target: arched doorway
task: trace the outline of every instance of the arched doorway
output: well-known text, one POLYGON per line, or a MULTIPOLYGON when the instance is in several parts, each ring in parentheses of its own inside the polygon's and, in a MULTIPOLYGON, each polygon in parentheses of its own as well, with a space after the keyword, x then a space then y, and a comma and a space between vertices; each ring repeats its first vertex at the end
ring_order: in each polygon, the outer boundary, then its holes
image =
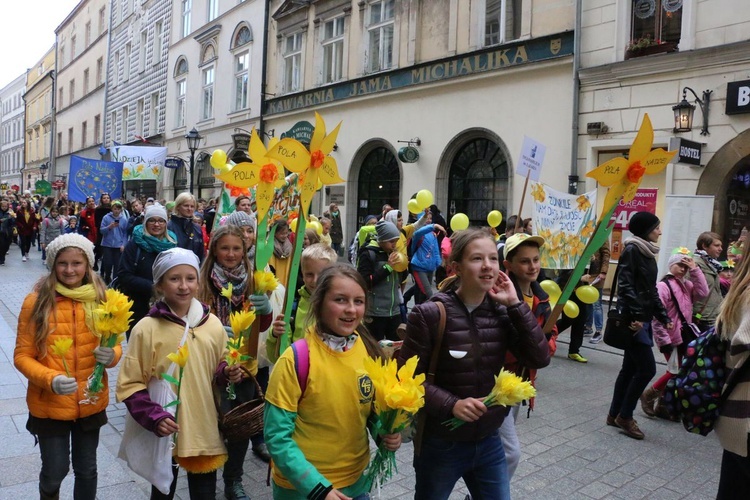
POLYGON ((394 207, 398 207, 400 196, 400 170, 397 158, 389 148, 381 145, 373 148, 364 157, 360 165, 357 185, 357 216, 356 223, 357 227, 362 225, 366 216, 372 214, 380 214, 383 205, 387 203, 394 207))
POLYGON ((715 196, 712 230, 722 235, 725 243, 736 240, 743 226, 750 226, 750 217, 748 213, 750 204, 750 129, 742 132, 718 149, 706 166, 701 176, 696 194, 715 196))
POLYGON ((477 136, 467 137, 455 143, 452 155, 450 148, 447 152, 449 164, 448 179, 448 194, 447 211, 449 215, 464 213, 469 217, 471 225, 487 226, 486 217, 491 210, 499 210, 507 217, 510 196, 509 167, 507 154, 497 141, 487 136, 477 136))

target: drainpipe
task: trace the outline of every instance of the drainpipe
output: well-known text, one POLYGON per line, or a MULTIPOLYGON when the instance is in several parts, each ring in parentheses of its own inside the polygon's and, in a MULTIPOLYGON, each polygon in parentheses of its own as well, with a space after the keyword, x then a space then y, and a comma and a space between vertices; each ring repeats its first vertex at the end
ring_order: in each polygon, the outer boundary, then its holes
POLYGON ((266 87, 268 59, 268 37, 270 14, 270 6, 271 0, 265 0, 265 5, 263 33, 263 45, 261 81, 260 109, 258 131, 259 129, 259 136, 263 142, 264 139, 265 129, 265 121, 264 116, 266 109, 266 87))
MULTIPOLYGON (((51 111, 50 134, 51 134, 50 141, 49 170, 48 170, 50 178, 54 178, 54 174, 56 174, 55 137, 56 135, 56 108, 57 78, 57 69, 50 72, 50 77, 52 81, 51 111)), ((57 68, 57 56, 55 59, 55 68, 57 68)), ((55 52, 57 52, 57 40, 55 46, 55 52)))
MULTIPOLYGON (((108 84, 108 73, 110 65, 112 36, 112 30, 113 14, 112 3, 109 3, 109 21, 107 29, 107 38, 106 61, 105 67, 103 68, 104 74, 104 92, 103 101, 104 115, 100 121, 102 142, 99 148, 99 153, 103 160, 110 150, 104 147, 107 138, 105 137, 106 129, 106 122, 109 117, 108 102, 109 85, 108 84)), ((115 127, 113 123, 111 127, 115 127)))
POLYGON ((579 116, 579 101, 580 83, 579 79, 580 63, 581 31, 582 0, 576 0, 573 64, 573 95, 572 118, 572 128, 571 133, 572 137, 571 148, 571 165, 570 174, 568 180, 568 190, 569 194, 576 194, 578 190, 579 177, 578 164, 579 116))

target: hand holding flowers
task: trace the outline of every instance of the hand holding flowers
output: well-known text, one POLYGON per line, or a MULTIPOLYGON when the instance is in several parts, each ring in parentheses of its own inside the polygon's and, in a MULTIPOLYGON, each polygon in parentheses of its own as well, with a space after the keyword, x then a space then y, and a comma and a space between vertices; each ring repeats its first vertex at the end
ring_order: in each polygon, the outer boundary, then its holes
POLYGON ((502 368, 500 372, 495 378, 495 384, 489 395, 481 401, 473 398, 468 398, 461 400, 454 406, 453 413, 455 417, 444 422, 453 431, 468 422, 476 421, 490 406, 513 406, 536 395, 536 390, 529 381, 525 381, 520 377, 502 368), (477 407, 477 403, 486 406, 484 410, 477 407))
POLYGON ((88 384, 85 390, 85 399, 80 402, 84 404, 93 404, 99 399, 99 393, 104 390, 103 378, 104 370, 114 359, 114 353, 113 348, 124 339, 124 332, 128 330, 131 319, 133 302, 125 295, 114 289, 107 289, 105 299, 93 312, 93 332, 100 340, 99 346, 94 350, 94 355, 97 362, 93 372, 89 378, 88 384), (109 359, 109 363, 104 362, 109 359))
POLYGON ((397 469, 394 452, 400 447, 402 437, 399 433, 411 424, 416 414, 424 405, 424 388, 425 374, 414 375, 419 358, 415 356, 409 359, 398 371, 396 361, 366 358, 364 368, 372 383, 374 394, 374 407, 376 422, 373 434, 380 438, 380 444, 366 473, 371 482, 381 484, 389 479, 397 469))

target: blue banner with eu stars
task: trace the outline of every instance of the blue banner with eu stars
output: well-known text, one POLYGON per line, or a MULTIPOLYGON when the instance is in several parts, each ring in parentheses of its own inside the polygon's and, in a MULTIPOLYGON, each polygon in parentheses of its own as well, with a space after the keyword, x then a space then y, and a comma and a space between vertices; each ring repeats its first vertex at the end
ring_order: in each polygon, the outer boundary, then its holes
POLYGON ((122 197, 122 183, 123 163, 91 159, 72 155, 70 161, 70 173, 68 191, 68 198, 73 201, 85 202, 87 197, 92 196, 98 201, 100 195, 106 193, 114 200, 122 197))

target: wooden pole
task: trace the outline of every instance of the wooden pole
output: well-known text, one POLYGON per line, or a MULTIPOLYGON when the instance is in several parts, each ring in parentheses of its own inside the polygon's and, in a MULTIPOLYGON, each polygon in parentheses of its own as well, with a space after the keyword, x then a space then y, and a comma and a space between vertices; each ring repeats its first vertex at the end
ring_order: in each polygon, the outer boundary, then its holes
POLYGON ((518 213, 515 227, 514 232, 518 232, 520 225, 522 220, 521 215, 523 208, 528 184, 530 175, 530 170, 528 170, 527 173, 524 184, 521 201, 518 213))

